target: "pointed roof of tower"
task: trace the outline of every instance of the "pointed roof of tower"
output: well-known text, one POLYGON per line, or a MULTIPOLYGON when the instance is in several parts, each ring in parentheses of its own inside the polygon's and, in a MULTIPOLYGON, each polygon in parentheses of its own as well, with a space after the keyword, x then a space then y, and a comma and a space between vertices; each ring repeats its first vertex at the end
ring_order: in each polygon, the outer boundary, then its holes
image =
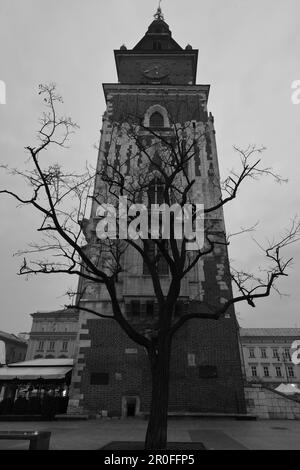
POLYGON ((161 7, 159 6, 154 16, 154 20, 150 25, 145 35, 132 50, 139 51, 146 51, 153 50, 157 51, 176 50, 178 51, 183 50, 177 42, 172 38, 172 34, 167 23, 164 20, 164 16, 162 12, 161 7))

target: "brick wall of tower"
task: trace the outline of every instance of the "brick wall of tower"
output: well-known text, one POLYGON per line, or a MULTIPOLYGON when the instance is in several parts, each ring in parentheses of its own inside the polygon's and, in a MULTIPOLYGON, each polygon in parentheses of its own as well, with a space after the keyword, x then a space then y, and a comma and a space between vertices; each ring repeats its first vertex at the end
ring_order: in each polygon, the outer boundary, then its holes
POLYGON ((207 96, 204 90, 199 86, 190 86, 188 90, 181 86, 171 89, 168 87, 154 87, 132 86, 119 85, 117 91, 114 87, 108 88, 107 103, 107 109, 109 118, 113 121, 119 122, 128 119, 128 117, 135 118, 143 118, 148 108, 155 104, 159 104, 167 109, 172 122, 177 123, 182 123, 193 120, 200 122, 207 122, 208 116, 206 106, 207 96))
MULTIPOLYGON (((176 335, 173 342, 172 351, 170 379, 170 394, 169 411, 196 412, 240 413, 245 411, 242 387, 241 371, 239 363, 235 321, 231 319, 225 319, 218 321, 194 320, 185 325, 176 335), (199 365, 217 365, 217 377, 208 379, 199 378, 199 365), (195 354, 195 365, 188 366, 188 354, 195 354)), ((87 332, 81 335, 81 341, 90 341, 90 347, 81 347, 79 362, 83 365, 80 377, 80 397, 79 408, 94 413, 98 413, 102 410, 107 410, 110 416, 122 416, 122 396, 139 396, 141 404, 140 412, 144 413, 149 410, 151 391, 151 379, 147 355, 145 349, 134 344, 114 321, 108 320, 89 319, 84 326, 87 332), (107 385, 90 385, 91 373, 109 373, 109 381, 107 385)))
POLYGON ((80 352, 84 357, 84 367, 81 373, 80 394, 82 397, 79 404, 83 409, 96 413, 102 410, 107 410, 110 416, 120 416, 122 396, 140 396, 142 407, 141 411, 145 411, 149 407, 150 393, 150 380, 147 356, 145 350, 131 341, 122 329, 112 320, 98 320, 88 319, 85 326, 88 334, 82 335, 81 339, 91 341, 91 347, 81 348, 80 352), (106 385, 90 385, 91 373, 109 373, 109 383, 106 385), (131 352, 125 353, 126 350, 131 352), (132 352, 136 349, 136 353, 132 352))
MULTIPOLYGON (((170 381, 169 411, 234 412, 245 412, 236 319, 232 308, 226 316, 218 321, 208 320, 193 320, 186 324, 176 335, 173 342, 170 381), (217 366, 217 378, 199 378, 199 366, 217 366), (187 357, 194 354, 195 364, 190 366, 187 357)), ((141 412, 149 411, 151 382, 148 359, 145 350, 133 343, 113 320, 104 320, 82 315, 78 357, 74 373, 72 402, 75 408, 96 413, 106 409, 112 415, 121 416, 123 396, 139 396, 141 403, 141 412), (91 373, 109 373, 108 385, 90 385, 91 373), (131 353, 135 348, 138 353, 131 353)), ((150 106, 159 104, 167 109, 175 123, 196 120, 197 136, 208 130, 206 138, 197 144, 192 177, 196 179, 195 202, 204 202, 206 207, 214 205, 220 196, 218 161, 212 117, 207 115, 207 99, 208 91, 206 86, 135 86, 119 85, 106 85, 107 111, 104 118, 98 165, 102 157, 111 151, 113 158, 127 161, 137 150, 120 138, 117 146, 110 148, 113 129, 112 121, 122 121, 127 116, 143 117, 150 106)), ((221 305, 232 296, 227 249, 220 245, 215 248, 214 253, 205 257, 185 281, 181 294, 191 300, 196 298, 199 302, 197 308, 212 311, 221 305)), ((142 275, 142 268, 136 264, 137 253, 130 253, 130 263, 135 264, 135 269, 128 270, 117 287, 120 299, 153 295, 151 279, 142 275)), ((104 288, 96 289, 90 286, 84 300, 93 303, 95 308, 103 313, 104 300, 108 300, 104 288)), ((218 210, 210 222, 218 236, 224 234, 225 230, 222 211, 218 210)), ((92 217, 96 212, 93 204, 92 217)))
MULTIPOLYGON (((169 411, 236 412, 243 412, 243 398, 237 385, 241 380, 234 344, 236 340, 230 320, 224 320, 217 325, 213 322, 197 320, 197 323, 187 325, 174 340, 171 365, 170 400, 169 411), (217 365, 218 377, 209 379, 199 379, 198 368, 201 364, 217 365), (187 356, 189 352, 195 354, 196 360, 196 365, 192 367, 188 366, 187 356)), ((141 412, 149 410, 151 384, 148 361, 145 351, 131 342, 117 325, 109 321, 89 320, 87 325, 90 333, 91 345, 85 352, 85 366, 81 374, 81 383, 80 390, 82 398, 80 404, 83 408, 93 412, 108 410, 110 416, 120 416, 122 396, 139 396, 141 400, 141 412), (109 372, 109 385, 90 385, 90 373, 97 372, 109 372), (124 349, 137 349, 137 354, 126 354, 124 349)))

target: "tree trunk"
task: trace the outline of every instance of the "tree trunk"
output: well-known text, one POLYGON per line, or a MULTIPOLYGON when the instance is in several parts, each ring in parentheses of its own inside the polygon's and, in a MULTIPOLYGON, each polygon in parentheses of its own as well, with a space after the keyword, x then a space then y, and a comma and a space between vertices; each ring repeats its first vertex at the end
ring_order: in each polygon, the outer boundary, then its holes
POLYGON ((145 444, 145 450, 157 450, 166 449, 167 443, 168 408, 169 390, 169 373, 170 363, 171 341, 164 340, 164 343, 160 344, 156 358, 151 360, 152 390, 151 405, 145 444))

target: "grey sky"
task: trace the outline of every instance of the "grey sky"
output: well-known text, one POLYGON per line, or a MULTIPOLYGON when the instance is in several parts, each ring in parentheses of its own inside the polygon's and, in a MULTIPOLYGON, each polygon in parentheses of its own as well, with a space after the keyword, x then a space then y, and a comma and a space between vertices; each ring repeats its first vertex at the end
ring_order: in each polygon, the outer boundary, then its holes
MULTIPOLYGON (((189 43, 199 50, 198 83, 211 83, 209 109, 214 114, 221 171, 224 177, 236 161, 232 145, 246 147, 250 142, 268 147, 263 156, 265 163, 290 180, 287 185, 278 185, 269 179, 250 184, 242 190, 239 199, 225 210, 227 230, 234 233, 242 226, 261 221, 255 237, 260 241, 281 232, 295 214, 299 215, 300 185, 299 173, 300 107, 291 103, 291 83, 300 78, 299 0, 168 0, 163 0, 162 8, 175 40, 184 47, 189 43)), ((5 80, 7 87, 7 105, 0 105, 0 161, 21 168, 26 157, 24 147, 33 143, 42 107, 37 92, 38 84, 55 81, 65 100, 64 109, 80 126, 69 151, 48 155, 44 158, 62 162, 65 167, 80 170, 87 161, 96 163, 97 154, 93 146, 98 141, 101 118, 105 108, 101 83, 117 81, 112 49, 117 49, 124 43, 131 49, 145 33, 158 4, 156 0, 40 0, 0 0, 0 80, 5 80)), ((16 275, 21 260, 11 255, 37 236, 34 231, 38 220, 29 208, 16 209, 16 204, 7 198, 0 198, 0 297, 0 329, 11 332, 29 331, 31 326, 30 313, 37 310, 55 309, 64 304, 63 294, 72 284, 71 280, 60 277, 38 277, 27 280, 16 275)), ((242 326, 300 326, 299 312, 300 300, 300 245, 289 251, 296 259, 289 277, 281 283, 281 290, 290 296, 280 298, 275 292, 270 299, 258 301, 256 310, 247 305, 238 305, 237 310, 242 326)), ((259 260, 256 246, 247 234, 231 242, 230 256, 246 268, 255 269, 259 260)), ((0 186, 23 190, 21 183, 0 173, 0 186)))

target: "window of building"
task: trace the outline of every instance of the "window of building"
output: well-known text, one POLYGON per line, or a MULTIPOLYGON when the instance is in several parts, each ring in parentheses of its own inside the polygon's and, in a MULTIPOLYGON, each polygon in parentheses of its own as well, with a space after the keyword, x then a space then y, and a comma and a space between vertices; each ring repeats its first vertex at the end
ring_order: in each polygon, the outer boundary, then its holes
POLYGON ((44 358, 48 359, 52 359, 55 357, 52 355, 46 355, 46 357, 44 358))
POLYGON ((154 204, 163 204, 164 202, 164 194, 165 186, 163 182, 156 178, 154 179, 153 179, 149 185, 148 195, 149 205, 154 204))
POLYGON ((130 354, 130 355, 134 354, 134 355, 138 354, 138 349, 136 348, 125 348, 125 354, 130 354))
POLYGON ((109 381, 109 374, 107 373, 91 373, 90 380, 90 384, 93 385, 108 385, 109 381))
POLYGON ((284 351, 284 359, 288 361, 291 361, 290 349, 289 348, 285 348, 284 351))
POLYGON ((249 351, 249 357, 251 358, 255 358, 254 348, 250 348, 249 351))
POLYGON ((54 341, 50 341, 49 344, 49 349, 50 351, 54 351, 55 347, 55 342, 54 341))
POLYGON ((150 106, 146 111, 144 117, 144 127, 146 128, 150 128, 152 127, 160 129, 161 128, 169 128, 170 126, 170 122, 167 109, 159 104, 157 104, 150 106))
POLYGON ((62 349, 63 351, 67 351, 68 349, 68 341, 64 341, 62 344, 62 349))
POLYGON ((39 351, 43 351, 44 347, 44 341, 39 341, 38 348, 37 350, 39 351))
POLYGON ((279 355, 278 350, 277 348, 273 348, 273 358, 279 359, 279 355))
POLYGON ((161 41, 157 41, 157 40, 153 42, 153 49, 156 50, 162 50, 162 45, 161 41))
POLYGON ((251 366, 251 372, 253 377, 257 377, 257 367, 255 366, 251 366))
POLYGON ((188 354, 188 366, 191 367, 195 367, 196 365, 196 355, 194 354, 188 354))
POLYGON ((141 309, 140 306, 140 301, 136 300, 132 300, 131 303, 131 313, 133 317, 138 317, 140 314, 141 309))
POLYGON ((267 358, 266 351, 266 349, 265 348, 261 348, 261 358, 267 358))
POLYGON ((164 119, 161 113, 157 111, 156 111, 151 115, 150 120, 150 127, 153 128, 160 128, 164 127, 164 119))
POLYGON ((282 373, 281 368, 280 366, 276 366, 275 368, 276 372, 276 376, 278 377, 282 377, 282 373))
POLYGON ((293 366, 288 366, 287 369, 289 378, 290 377, 295 377, 294 373, 294 369, 293 366))
POLYGON ((269 367, 267 366, 263 366, 264 377, 269 377, 270 373, 269 375, 269 367))
POLYGON ((204 366, 200 366, 199 369, 199 378, 217 378, 218 374, 217 373, 217 368, 216 366, 206 365, 204 366))
MULTIPOLYGON (((155 261, 156 268, 158 272, 159 275, 168 275, 169 273, 169 267, 168 263, 165 258, 160 252, 159 248, 158 247, 153 240, 148 240, 148 248, 146 249, 146 244, 145 246, 145 250, 147 250, 148 255, 150 259, 150 260, 155 261)), ((143 274, 145 275, 149 275, 150 273, 147 265, 144 259, 143 266, 143 274)))
POLYGON ((146 316, 149 317, 153 317, 154 313, 154 302, 152 301, 147 301, 146 304, 146 316))

